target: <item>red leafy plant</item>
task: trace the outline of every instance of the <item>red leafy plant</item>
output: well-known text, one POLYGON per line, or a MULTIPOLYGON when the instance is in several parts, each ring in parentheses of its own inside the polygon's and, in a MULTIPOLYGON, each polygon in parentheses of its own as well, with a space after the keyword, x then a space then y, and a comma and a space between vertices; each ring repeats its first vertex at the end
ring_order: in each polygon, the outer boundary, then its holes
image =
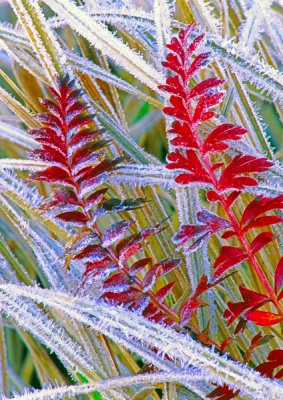
MULTIPOLYGON (((269 170, 274 164, 268 159, 235 152, 231 148, 231 141, 239 141, 248 131, 242 127, 226 123, 217 126, 204 138, 199 128, 202 123, 211 119, 216 115, 214 109, 221 101, 225 93, 218 88, 226 82, 217 78, 209 78, 196 84, 191 89, 190 84, 197 72, 209 63, 210 53, 195 54, 205 40, 205 34, 198 36, 192 41, 189 40, 195 29, 194 22, 185 30, 181 30, 167 46, 170 51, 163 65, 172 72, 165 84, 158 87, 169 94, 171 106, 165 107, 162 111, 174 120, 169 133, 174 135, 171 141, 173 149, 167 156, 167 168, 178 172, 175 182, 182 185, 196 185, 205 189, 208 203, 218 203, 221 217, 204 208, 196 214, 197 224, 183 225, 175 236, 174 241, 179 248, 183 247, 187 253, 195 251, 214 234, 221 234, 223 240, 233 241, 233 245, 223 245, 218 256, 214 262, 213 280, 221 278, 226 272, 244 261, 254 270, 262 284, 262 294, 240 285, 239 289, 244 301, 236 303, 228 302, 224 315, 228 326, 239 318, 234 334, 241 332, 245 329, 246 324, 249 320, 259 326, 269 326, 283 322, 283 308, 280 302, 283 295, 283 257, 279 260, 275 272, 273 285, 269 282, 257 257, 261 249, 278 237, 269 226, 283 222, 282 217, 266 214, 271 211, 283 209, 283 194, 272 198, 264 195, 256 196, 244 209, 239 220, 234 212, 234 207, 237 201, 249 187, 258 187, 258 174, 269 170), (275 312, 258 310, 268 303, 272 304, 275 312), (259 231, 251 242, 248 234, 260 228, 269 230, 259 231), (192 56, 194 56, 192 63, 188 62, 192 56), (223 161, 230 157, 230 162, 223 161)), ((281 365, 278 360, 279 349, 271 352, 266 363, 260 365, 257 369, 271 377, 273 369, 281 365)), ((237 393, 225 386, 219 386, 208 397, 224 400, 235 397, 237 393)), ((187 301, 182 307, 181 314, 191 316, 191 309, 198 307, 203 303, 199 300, 194 302, 187 301)), ((222 345, 222 350, 235 339, 227 338, 222 345)), ((203 281, 208 278, 202 277, 196 292, 203 281)))
POLYGON ((69 268, 71 260, 78 260, 86 264, 81 287, 88 281, 89 285, 99 279, 102 283, 102 298, 116 304, 126 304, 129 308, 141 313, 148 319, 170 325, 178 320, 178 315, 167 305, 166 299, 176 282, 171 282, 155 293, 151 290, 157 279, 173 270, 178 266, 180 259, 165 259, 153 265, 151 257, 142 258, 131 264, 129 259, 146 246, 145 239, 160 232, 164 228, 161 223, 125 237, 127 230, 133 226, 133 221, 119 221, 106 228, 102 233, 98 226, 97 219, 110 213, 116 213, 141 207, 145 200, 141 198, 121 200, 117 198, 107 198, 107 186, 103 187, 112 171, 117 167, 124 157, 109 159, 103 157, 102 150, 109 141, 100 137, 104 130, 93 130, 90 126, 94 118, 87 113, 87 104, 81 100, 82 94, 81 90, 74 88, 75 81, 67 77, 57 79, 57 88, 48 87, 55 100, 42 100, 41 103, 48 111, 37 116, 43 127, 28 132, 43 146, 31 152, 29 156, 49 165, 45 170, 34 173, 29 177, 29 181, 39 181, 48 182, 56 186, 52 194, 52 198, 46 201, 41 207, 44 211, 53 210, 57 219, 77 227, 77 233, 66 245, 65 254, 65 268, 69 268), (147 267, 142 279, 136 275, 147 267))

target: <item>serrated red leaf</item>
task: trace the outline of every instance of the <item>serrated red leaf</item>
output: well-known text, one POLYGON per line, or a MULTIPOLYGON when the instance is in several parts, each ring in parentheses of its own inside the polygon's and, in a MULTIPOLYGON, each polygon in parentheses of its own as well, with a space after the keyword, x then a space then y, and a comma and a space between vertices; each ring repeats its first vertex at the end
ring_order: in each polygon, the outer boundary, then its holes
POLYGON ((69 150, 71 153, 75 150, 82 147, 83 146, 91 141, 99 135, 106 131, 103 129, 99 130, 83 129, 76 133, 70 141, 68 146, 69 150))
POLYGON ((107 259, 109 255, 108 251, 99 245, 88 245, 86 248, 76 255, 73 259, 76 260, 80 260, 86 262, 92 262, 104 260, 106 257, 107 259))
POLYGON ((122 273, 116 273, 104 281, 102 288, 104 292, 120 293, 128 290, 131 286, 131 280, 129 277, 122 273))
POLYGON ((86 211, 88 211, 94 206, 100 203, 108 189, 106 188, 102 188, 104 189, 100 189, 95 192, 87 197, 85 204, 86 211))
MULTIPOLYGON (((192 78, 198 71, 206 65, 207 65, 209 57, 210 57, 211 53, 200 53, 191 64, 186 72, 186 79, 188 80, 192 78)), ((202 35, 198 37, 199 42, 201 42, 202 41, 204 36, 202 35)), ((190 51, 195 51, 192 49, 194 49, 197 43, 197 40, 191 48, 192 50, 190 51)))
POLYGON ((193 296, 194 297, 189 298, 182 306, 180 310, 181 319, 180 324, 182 326, 184 326, 192 317, 193 312, 203 304, 203 301, 200 299, 193 296))
POLYGON ((240 126, 234 126, 231 124, 222 124, 213 130, 208 136, 204 142, 203 146, 203 150, 204 154, 208 153, 209 154, 213 154, 219 152, 225 151, 230 147, 229 144, 223 143, 223 141, 230 140, 238 140, 248 131, 240 126))
POLYGON ((225 80, 217 79, 219 78, 213 77, 215 78, 210 78, 203 81, 202 81, 194 86, 192 90, 191 88, 190 95, 189 93, 190 98, 194 98, 198 96, 202 95, 213 88, 223 84, 225 83, 225 80))
POLYGON ((178 56, 174 54, 170 53, 169 53, 166 58, 166 61, 162 63, 164 67, 169 69, 182 77, 183 82, 185 77, 185 76, 183 67, 178 56))
POLYGON ((244 316, 247 320, 255 322, 256 325, 261 326, 270 326, 278 323, 283 321, 283 317, 276 314, 270 312, 260 311, 249 311, 244 314, 244 316))
POLYGON ((180 56, 181 60, 185 59, 184 58, 184 51, 182 46, 177 37, 173 37, 170 43, 171 44, 167 44, 166 47, 180 56))
POLYGON ((275 293, 278 294, 282 288, 283 284, 283 257, 281 257, 279 261, 275 270, 275 274, 274 278, 275 284, 275 293))
POLYGON ((69 211, 71 212, 66 212, 55 215, 57 216, 55 217, 62 221, 71 223, 74 225, 82 226, 86 225, 86 224, 88 220, 87 216, 82 213, 78 211, 69 211))
POLYGON ((143 292, 146 292, 151 289, 151 288, 155 283, 156 279, 162 274, 162 267, 159 263, 157 264, 156 264, 152 267, 149 270, 145 275, 143 279, 143 292))
POLYGON ((113 224, 104 231, 101 239, 101 243, 103 247, 107 247, 111 245, 122 238, 126 232, 129 227, 133 225, 134 221, 126 222, 122 221, 113 224))
POLYGON ((36 119, 42 123, 42 124, 47 126, 49 127, 60 128, 62 132, 63 130, 63 123, 61 119, 56 116, 52 114, 46 113, 39 113, 38 115, 37 113, 36 119))
POLYGON ((260 303, 264 302, 269 299, 268 298, 266 295, 253 291, 247 288, 242 285, 240 285, 239 288, 241 295, 246 305, 246 306, 250 308, 260 304, 260 303))
POLYGON ((243 249, 237 247, 229 246, 223 246, 221 250, 220 254, 215 261, 214 265, 214 269, 216 269, 213 276, 214 279, 220 276, 229 269, 235 266, 245 260, 248 256, 244 251, 243 249))
POLYGON ((264 246, 278 237, 272 232, 263 232, 256 236, 256 237, 251 244, 250 248, 251 248, 252 253, 255 254, 263 248, 264 246))
POLYGON ((163 108, 163 113, 170 115, 168 116, 176 117, 178 120, 186 122, 191 123, 191 120, 184 105, 183 101, 180 97, 174 96, 170 96, 170 101, 172 105, 172 107, 167 107, 163 108))
POLYGON ((181 125, 180 121, 176 121, 172 124, 172 128, 168 132, 171 133, 178 135, 177 137, 172 139, 171 142, 173 145, 178 147, 190 149, 190 148, 195 149, 199 149, 199 146, 196 140, 195 134, 193 132, 190 126, 185 122, 181 125))
POLYGON ((186 99, 186 94, 181 83, 180 84, 179 77, 177 76, 171 76, 166 79, 166 85, 161 85, 157 87, 161 90, 167 91, 168 93, 172 93, 177 96, 182 98, 186 99))
POLYGON ((225 219, 214 214, 206 210, 204 210, 197 213, 197 220, 202 224, 194 225, 183 225, 178 233, 173 238, 174 242, 180 246, 183 246, 189 239, 196 238, 202 235, 202 238, 205 239, 210 236, 220 231, 226 230, 231 227, 231 223, 225 219))
POLYGON ((273 216, 271 220, 270 216, 263 218, 268 218, 267 220, 263 220, 257 217, 269 211, 279 209, 283 209, 283 195, 276 196, 275 198, 264 197, 263 195, 256 197, 246 208, 242 216, 240 225, 243 232, 247 231, 253 227, 257 227, 257 221, 260 227, 269 225, 273 223, 278 223, 273 221, 273 216), (266 225, 262 225, 263 222, 266 222, 266 225), (270 223, 267 223, 269 219, 270 223))
POLYGON ((264 158, 259 158, 252 156, 238 154, 223 171, 218 183, 218 190, 223 191, 232 188, 241 189, 245 186, 256 186, 258 185, 257 181, 253 178, 244 176, 245 177, 238 177, 238 175, 251 173, 258 172, 268 171, 273 164, 268 159, 264 158))
POLYGON ((137 289, 131 288, 128 290, 120 293, 106 292, 104 293, 102 297, 105 300, 112 303, 121 304, 130 302, 135 300, 139 294, 139 292, 137 289))
POLYGON ((38 180, 47 182, 51 182, 56 184, 60 184, 68 186, 75 187, 75 186, 67 171, 59 167, 52 166, 43 171, 39 171, 31 174, 27 181, 34 181, 38 180))
POLYGON ((177 168, 184 169, 191 172, 192 173, 201 175, 210 178, 207 171, 206 170, 199 159, 195 151, 191 149, 190 149, 186 151, 186 156, 185 156, 178 151, 174 152, 168 154, 167 159, 171 163, 167 165, 168 170, 169 169, 175 169, 177 168))
POLYGON ((176 282, 171 282, 169 283, 160 289, 158 291, 155 295, 156 299, 161 302, 163 302, 166 298, 173 288, 176 282))
POLYGON ((147 257, 149 258, 144 258, 135 262, 135 263, 131 265, 129 273, 131 274, 129 275, 134 275, 138 273, 140 271, 151 261, 151 258, 147 257))

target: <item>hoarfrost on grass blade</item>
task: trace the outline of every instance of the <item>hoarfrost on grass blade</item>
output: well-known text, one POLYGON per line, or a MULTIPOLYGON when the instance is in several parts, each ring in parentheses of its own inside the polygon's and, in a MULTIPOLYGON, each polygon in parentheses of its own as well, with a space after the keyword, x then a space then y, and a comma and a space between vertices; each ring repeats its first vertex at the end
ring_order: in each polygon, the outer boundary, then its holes
POLYGON ((0 290, 15 300, 26 297, 35 301, 62 311, 73 318, 88 325, 92 328, 105 334, 125 346, 125 340, 132 338, 136 340, 141 340, 144 346, 155 347, 163 354, 167 354, 177 363, 181 363, 184 373, 190 365, 197 368, 201 367, 202 371, 207 371, 208 381, 214 381, 219 384, 227 384, 232 388, 240 388, 242 394, 248 396, 253 399, 266 400, 266 398, 279 400, 283 389, 282 383, 262 377, 258 372, 248 369, 245 365, 228 360, 226 356, 220 356, 213 351, 201 345, 188 336, 179 335, 176 331, 149 321, 125 309, 95 302, 88 297, 79 297, 73 298, 64 293, 52 290, 19 286, 11 284, 1 284, 0 290))
POLYGON ((0 138, 8 140, 9 142, 17 144, 26 148, 27 149, 32 149, 38 147, 38 143, 28 135, 25 131, 15 127, 3 122, 4 121, 0 121, 0 138))
POLYGON ((38 57, 45 67, 45 72, 50 82, 55 82, 55 77, 58 73, 63 71, 63 67, 66 61, 65 55, 60 46, 58 41, 46 22, 45 18, 39 6, 37 1, 21 0, 9 0, 12 7, 21 22, 23 27, 25 30, 38 57))
POLYGON ((125 68, 130 73, 154 90, 156 90, 158 85, 164 80, 163 76, 149 64, 138 54, 132 50, 128 45, 124 43, 109 31, 105 25, 94 22, 88 14, 75 6, 75 4, 68 0, 45 0, 45 3, 55 12, 61 17, 65 19, 72 28, 88 40, 105 55, 110 57, 119 65, 125 68))
POLYGON ((269 10, 274 0, 254 0, 252 5, 246 14, 246 20, 242 24, 240 28, 240 33, 239 42, 245 54, 250 57, 255 42, 260 39, 261 34, 263 29, 262 26, 264 19, 268 20, 269 16, 269 10))
POLYGON ((194 385, 189 384, 207 379, 200 370, 192 369, 191 373, 177 373, 173 372, 169 373, 153 373, 141 374, 133 376, 125 376, 127 377, 120 376, 116 378, 110 378, 100 382, 89 384, 85 384, 59 387, 55 388, 46 388, 39 390, 30 391, 26 390, 24 394, 15 395, 11 397, 2 396, 0 400, 6 400, 10 399, 17 400, 59 400, 66 397, 71 397, 85 394, 89 394, 94 391, 103 391, 132 385, 147 384, 155 384, 163 382, 177 382, 186 385, 194 390, 194 385))

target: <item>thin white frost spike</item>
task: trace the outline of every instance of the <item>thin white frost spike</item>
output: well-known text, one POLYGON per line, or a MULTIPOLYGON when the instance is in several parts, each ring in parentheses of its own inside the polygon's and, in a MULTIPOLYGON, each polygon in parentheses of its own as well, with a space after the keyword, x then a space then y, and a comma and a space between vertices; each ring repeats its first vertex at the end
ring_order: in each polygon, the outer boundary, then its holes
POLYGON ((168 0, 154 0, 154 7, 153 5, 154 13, 154 17, 156 29, 156 34, 158 49, 158 53, 160 62, 165 60, 166 44, 170 42, 170 28, 172 16, 172 6, 170 5, 168 0))
POLYGON ((246 19, 241 26, 240 30, 240 34, 239 43, 242 47, 245 54, 249 56, 253 48, 254 43, 259 39, 262 31, 262 25, 266 17, 268 19, 269 14, 268 11, 270 7, 274 0, 254 0, 252 5, 246 14, 246 19))

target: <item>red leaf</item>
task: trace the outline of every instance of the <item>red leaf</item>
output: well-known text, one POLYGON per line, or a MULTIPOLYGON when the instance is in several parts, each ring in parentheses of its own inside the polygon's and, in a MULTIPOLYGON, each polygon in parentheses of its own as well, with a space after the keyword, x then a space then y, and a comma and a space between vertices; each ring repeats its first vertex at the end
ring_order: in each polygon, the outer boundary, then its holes
POLYGON ((232 230, 233 231, 226 231, 226 232, 222 234, 222 238, 227 239, 231 238, 232 237, 236 236, 236 232, 232 230))
POLYGON ((199 237, 200 235, 204 234, 205 238, 214 234, 220 231, 226 230, 231 227, 231 223, 225 219, 214 214, 206 210, 197 213, 197 220, 203 224, 195 225, 183 225, 178 233, 174 236, 173 241, 180 246, 182 246, 190 239, 199 237))
POLYGON ((263 232, 256 236, 256 237, 251 244, 251 250, 253 254, 255 254, 259 251, 267 244, 277 238, 279 236, 274 235, 274 233, 272 232, 263 232))
POLYGON ((223 353, 226 347, 234 341, 234 338, 229 337, 225 339, 224 339, 221 345, 220 351, 223 353))
MULTIPOLYGON (((253 224, 256 224, 258 220, 260 221, 259 224, 265 220, 260 220, 262 219, 255 220, 258 216, 263 214, 269 211, 277 209, 283 209, 283 195, 279 195, 274 198, 265 197, 261 195, 256 197, 253 201, 249 203, 244 212, 241 219, 241 224, 242 231, 246 232, 249 228, 249 226, 253 227, 253 224)), ((258 226, 264 226, 263 224, 258 226)), ((271 223, 273 223, 271 219, 271 223)))
POLYGON ((170 96, 170 101, 172 105, 172 107, 167 107, 163 108, 163 113, 170 115, 168 116, 176 117, 176 119, 190 123, 191 123, 191 120, 189 116, 186 108, 181 98, 176 96, 170 96))
POLYGON ((157 87, 161 90, 167 91, 168 93, 172 93, 177 96, 182 98, 186 99, 186 94, 179 80, 179 77, 177 76, 171 76, 166 79, 166 85, 161 85, 157 87))
POLYGON ((236 390, 230 389, 228 385, 224 384, 223 386, 217 386, 217 388, 208 394, 207 397, 214 400, 230 400, 237 396, 240 392, 239 388, 238 390, 236 390))
POLYGON ((226 271, 232 267, 240 263, 247 258, 248 258, 247 254, 245 253, 243 249, 231 246, 223 246, 221 250, 220 254, 215 261, 214 266, 216 270, 214 273, 213 278, 216 278, 220 276, 226 271))
POLYGON ((102 296, 104 300, 118 304, 120 304, 127 303, 136 299, 139 294, 139 292, 137 289, 131 288, 128 290, 120 293, 106 292, 102 296))
POLYGON ((103 234, 101 239, 102 245, 103 247, 107 247, 111 245, 123 237, 129 227, 134 223, 133 221, 127 222, 121 221, 123 222, 118 222, 112 225, 105 230, 103 234))
POLYGON ((204 153, 213 154, 218 152, 222 152, 226 150, 230 147, 229 144, 223 143, 223 141, 230 140, 237 140, 241 139, 241 135, 243 135, 248 131, 240 126, 234 126, 231 124, 222 124, 216 128, 209 134, 204 143, 203 148, 204 153))
POLYGON ((77 260, 75 259, 80 260, 86 262, 91 262, 103 260, 108 257, 109 254, 108 251, 103 248, 99 245, 89 245, 72 259, 77 260))
POLYGON ((89 142, 77 150, 73 155, 71 160, 72 168, 74 168, 78 169, 78 165, 84 163, 90 159, 93 159, 93 156, 97 157, 97 155, 92 153, 100 149, 109 143, 109 141, 107 140, 100 140, 96 142, 89 142))
POLYGON ((48 145, 43 145, 43 149, 36 149, 30 152, 29 155, 30 158, 35 160, 42 161, 52 164, 56 166, 62 167, 68 171, 68 161, 66 155, 62 154, 61 150, 57 150, 48 145))
MULTIPOLYGON (((186 72, 186 79, 188 80, 192 78, 198 71, 206 65, 207 65, 209 57, 210 57, 211 53, 200 53, 191 64, 189 68, 186 72)), ((205 36, 203 35, 198 38, 199 41, 202 41, 202 38, 205 36)), ((191 49, 193 49, 195 46, 197 42, 195 42, 191 49)), ((195 51, 193 50, 192 50, 190 51, 195 51)))
POLYGON ((170 44, 167 44, 166 47, 172 51, 179 55, 182 60, 184 59, 184 51, 182 46, 177 37, 173 37, 170 44))
POLYGON ((203 301, 200 299, 193 296, 185 302, 182 306, 180 310, 181 320, 180 325, 183 326, 189 321, 192 317, 193 312, 203 304, 203 301))
POLYGON ((144 258, 135 262, 135 263, 131 265, 130 270, 130 275, 134 275, 136 274, 144 268, 151 260, 151 258, 147 257, 149 258, 144 258))
POLYGON ((116 293, 120 293, 128 290, 131 286, 131 281, 129 277, 128 277, 122 273, 116 273, 104 281, 103 286, 103 291, 108 292, 116 293))
POLYGON ((258 228, 267 226, 283 222, 283 218, 281 218, 277 216, 266 216, 262 217, 256 218, 247 225, 242 229, 242 233, 246 233, 249 230, 253 228, 258 228))
POLYGON ((163 302, 166 298, 169 293, 170 293, 174 286, 176 282, 170 282, 159 290, 158 291, 155 295, 155 297, 159 300, 157 301, 163 302))
POLYGON ((125 262, 133 255, 146 246, 146 244, 135 244, 133 245, 123 249, 119 254, 119 265, 124 265, 125 262))
POLYGON ((80 128, 93 122, 93 115, 78 115, 71 119, 67 126, 68 131, 75 129, 80 128))
POLYGON ((170 257, 169 259, 165 259, 157 263, 156 265, 161 266, 162 270, 161 271, 161 275, 163 276, 175 269, 179 264, 181 262, 181 258, 171 259, 170 257))
POLYGON ((278 323, 283 321, 283 317, 280 316, 276 314, 270 312, 258 311, 249 311, 244 314, 244 316, 247 320, 252 321, 256 323, 256 325, 263 326, 270 326, 278 323))
POLYGON ((275 272, 275 279, 274 277, 275 283, 275 290, 276 294, 280 294, 279 293, 283 285, 283 257, 281 257, 277 265, 275 272))
POLYGON ((225 83, 225 80, 217 79, 219 78, 213 77, 215 78, 210 78, 200 82, 201 83, 196 84, 192 90, 191 88, 190 94, 190 98, 194 98, 198 96, 202 95, 213 88, 223 84, 225 83))
POLYGON ((185 76, 183 67, 178 56, 174 54, 170 53, 167 56, 166 61, 162 63, 164 67, 169 69, 172 71, 176 72, 176 74, 181 76, 182 80, 184 81, 185 76))
POLYGON ((229 195, 226 200, 226 204, 228 208, 230 208, 234 202, 238 197, 241 193, 241 191, 235 190, 237 191, 232 191, 229 195))
POLYGON ((70 212, 66 212, 56 215, 56 219, 57 218, 62 221, 71 223, 75 225, 82 226, 86 225, 88 219, 83 213, 76 211, 72 211, 70 212))
POLYGON ((29 130, 28 133, 34 136, 35 136, 35 140, 43 144, 46 144, 56 149, 61 150, 65 155, 66 153, 66 146, 64 141, 64 137, 63 135, 48 127, 44 127, 42 128, 33 130, 29 130))
POLYGON ((172 133, 178 135, 177 137, 172 139, 171 142, 174 146, 188 149, 190 148, 195 149, 199 149, 199 146, 196 140, 195 134, 194 134, 189 125, 185 121, 182 125, 179 121, 175 121, 172 125, 172 127, 169 131, 169 133, 172 133))
POLYGON ((59 167, 52 166, 43 171, 39 171, 31 174, 27 181, 34 181, 38 180, 47 182, 51 182, 56 184, 60 184, 68 186, 75 187, 75 186, 69 175, 66 171, 59 167))
POLYGON ((218 183, 218 190, 222 191, 226 190, 230 188, 241 189, 245 186, 256 186, 258 185, 257 181, 253 178, 247 177, 236 177, 239 175, 248 173, 268 171, 273 164, 268 159, 264 158, 259 158, 247 155, 242 155, 240 154, 235 157, 225 169, 222 173, 221 177, 218 183))
POLYGON ((105 131, 104 129, 99 130, 83 129, 85 130, 81 130, 74 135, 74 136, 70 141, 68 147, 69 151, 72 153, 79 148, 80 148, 91 141, 92 140, 105 131))
POLYGON ((85 207, 86 211, 88 211, 95 205, 99 204, 102 199, 107 191, 108 190, 107 188, 103 188, 98 190, 89 196, 88 196, 86 200, 85 207))
POLYGON ((156 280, 162 273, 162 267, 159 263, 157 264, 156 264, 152 267, 149 270, 145 275, 143 281, 143 292, 147 292, 154 284, 156 280))
POLYGON ((159 308, 154 305, 155 304, 150 303, 149 304, 145 309, 143 314, 147 319, 148 317, 148 319, 153 317, 159 312, 159 308))
MULTIPOLYGON (((212 182, 210 177, 196 174, 181 174, 175 178, 175 182, 178 183, 186 185, 192 183, 197 182, 202 183, 206 183, 211 184, 212 182)), ((168 166, 165 167, 168 168, 168 166)))
POLYGON ((209 202, 216 202, 220 200, 220 197, 219 196, 215 191, 211 190, 206 193, 206 197, 209 202))
POLYGON ((244 302, 238 302, 236 303, 230 302, 227 303, 228 308, 224 311, 223 316, 224 319, 228 319, 227 323, 227 327, 228 327, 245 311, 248 307, 246 303, 244 302))
POLYGON ((260 304, 261 303, 266 302, 267 299, 268 301, 268 297, 267 296, 257 292, 251 290, 241 285, 240 284, 239 289, 246 306, 250 308, 260 304))

